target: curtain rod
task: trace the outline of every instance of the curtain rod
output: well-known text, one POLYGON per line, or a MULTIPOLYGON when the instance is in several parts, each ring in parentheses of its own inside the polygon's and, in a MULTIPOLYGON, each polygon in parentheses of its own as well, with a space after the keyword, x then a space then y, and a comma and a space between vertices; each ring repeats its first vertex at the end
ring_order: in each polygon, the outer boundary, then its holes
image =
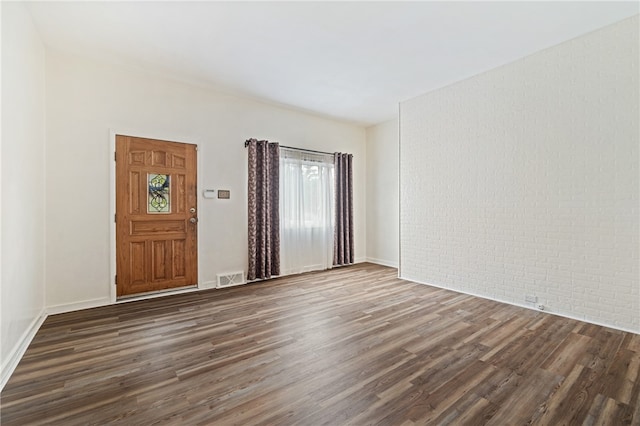
POLYGON ((306 149, 294 147, 284 146, 285 145, 280 145, 281 148, 289 149, 294 150, 307 152, 314 153, 329 155, 333 156, 335 154, 333 153, 332 153, 321 151, 306 149))
MULTIPOLYGON (((278 145, 282 148, 294 150, 307 152, 314 153, 329 155, 334 155, 334 153, 332 153, 321 151, 314 150, 301 148, 285 146, 283 145, 278 145)), ((249 140, 246 140, 244 144, 245 148, 249 145, 249 140)))

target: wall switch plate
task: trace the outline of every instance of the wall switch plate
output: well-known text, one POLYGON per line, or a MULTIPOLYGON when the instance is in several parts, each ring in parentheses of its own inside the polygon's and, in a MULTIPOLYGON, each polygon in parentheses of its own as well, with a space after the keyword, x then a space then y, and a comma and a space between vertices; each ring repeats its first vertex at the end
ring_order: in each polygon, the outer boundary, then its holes
POLYGON ((207 189, 203 190, 203 197, 206 198, 211 199, 215 198, 215 190, 211 189, 207 189))
POLYGON ((218 190, 218 199, 229 199, 230 197, 230 191, 228 190, 218 190))

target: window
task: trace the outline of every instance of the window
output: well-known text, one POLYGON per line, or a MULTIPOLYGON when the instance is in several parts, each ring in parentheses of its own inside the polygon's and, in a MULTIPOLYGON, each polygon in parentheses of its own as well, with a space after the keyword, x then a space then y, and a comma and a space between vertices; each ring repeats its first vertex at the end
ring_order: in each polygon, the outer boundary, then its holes
POLYGON ((331 268, 333 260, 334 214, 334 167, 332 155, 311 153, 280 147, 280 252, 281 274, 290 274, 331 268))

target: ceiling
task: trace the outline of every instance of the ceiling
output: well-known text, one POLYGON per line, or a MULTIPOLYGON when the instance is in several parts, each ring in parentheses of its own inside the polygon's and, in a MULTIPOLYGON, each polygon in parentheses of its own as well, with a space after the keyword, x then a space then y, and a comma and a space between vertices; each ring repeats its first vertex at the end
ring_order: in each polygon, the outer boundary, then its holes
POLYGON ((639 13, 639 2, 265 2, 146 2, 31 2, 27 4, 45 44, 51 47, 98 60, 130 65, 211 87, 229 93, 251 97, 364 125, 376 124, 396 117, 399 102, 480 73, 639 13))

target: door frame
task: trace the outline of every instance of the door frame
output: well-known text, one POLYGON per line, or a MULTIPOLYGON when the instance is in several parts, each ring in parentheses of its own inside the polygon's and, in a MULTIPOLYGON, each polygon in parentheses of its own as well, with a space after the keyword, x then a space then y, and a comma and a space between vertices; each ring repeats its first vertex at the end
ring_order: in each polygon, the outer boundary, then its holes
MULTIPOLYGON (((197 186, 196 193, 198 201, 198 210, 201 209, 200 189, 202 188, 202 167, 203 149, 198 137, 190 135, 171 134, 167 132, 157 133, 136 129, 109 128, 109 157, 110 187, 109 194, 110 258, 109 296, 111 304, 124 303, 135 300, 146 299, 167 295, 197 291, 202 289, 202 280, 200 272, 202 268, 202 256, 198 256, 197 263, 197 273, 198 279, 197 286, 193 288, 170 290, 156 293, 130 297, 122 300, 117 300, 115 277, 116 273, 116 226, 115 222, 116 206, 116 164, 115 160, 116 144, 116 135, 123 135, 143 138, 192 144, 197 146, 197 166, 198 170, 196 182, 197 186)), ((201 238, 197 238, 197 244, 198 254, 201 254, 201 238)), ((199 219, 198 229, 199 236, 203 221, 199 219)))

